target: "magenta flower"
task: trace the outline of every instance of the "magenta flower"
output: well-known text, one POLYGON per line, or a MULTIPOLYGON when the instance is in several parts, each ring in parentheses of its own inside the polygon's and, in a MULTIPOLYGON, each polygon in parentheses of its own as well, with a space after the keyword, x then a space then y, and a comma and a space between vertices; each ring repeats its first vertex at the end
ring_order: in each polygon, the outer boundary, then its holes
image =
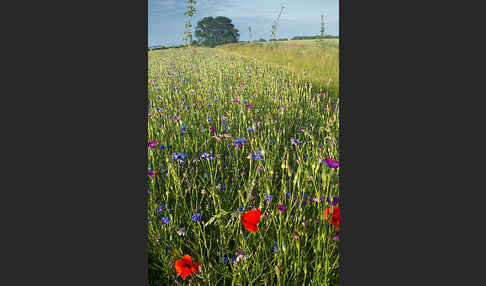
POLYGON ((334 241, 339 240, 340 236, 338 231, 333 238, 334 241))
POLYGON ((282 204, 283 205, 278 205, 277 207, 280 212, 282 212, 286 210, 285 206, 282 204))
POLYGON ((293 230, 293 234, 295 239, 299 239, 299 236, 295 230, 293 230))
POLYGON ((286 106, 284 105, 281 107, 284 111, 286 108, 286 106))
POLYGON ((150 147, 148 148, 153 148, 160 143, 156 142, 158 141, 151 141, 153 142, 149 142, 148 146, 150 147))
POLYGON ((156 173, 156 171, 154 170, 152 170, 148 172, 148 176, 151 178, 153 178, 153 177, 156 173))
POLYGON ((211 133, 215 131, 216 129, 213 125, 212 127, 211 125, 210 130, 211 133))
POLYGON ((175 116, 173 119, 176 121, 180 120, 180 116, 175 116))
POLYGON ((249 109, 253 108, 254 107, 250 104, 248 104, 247 107, 249 109))
POLYGON ((238 98, 237 96, 234 100, 234 102, 239 102, 240 100, 239 96, 238 98))
POLYGON ((337 169, 335 168, 339 167, 339 162, 332 160, 334 159, 328 158, 326 160, 327 165, 332 169, 337 169))

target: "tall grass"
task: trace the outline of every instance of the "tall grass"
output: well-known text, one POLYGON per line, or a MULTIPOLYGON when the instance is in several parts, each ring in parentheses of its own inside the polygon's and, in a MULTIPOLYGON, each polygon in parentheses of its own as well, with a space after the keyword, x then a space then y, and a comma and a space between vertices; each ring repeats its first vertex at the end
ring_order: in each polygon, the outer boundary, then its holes
MULTIPOLYGON (((171 285, 175 284, 196 285, 337 285, 339 276, 339 241, 336 236, 338 230, 325 220, 324 211, 338 195, 339 168, 331 169, 325 162, 326 157, 339 161, 339 120, 337 78, 331 83, 325 81, 317 90, 311 79, 311 69, 306 75, 289 71, 284 68, 229 54, 225 49, 196 48, 198 49, 170 49, 149 52, 149 77, 148 138, 153 144, 148 149, 148 168, 156 174, 149 177, 148 219, 149 277, 149 285, 171 285), (194 261, 202 263, 200 270, 183 281, 175 275, 174 262, 185 254, 191 255, 194 261), (254 208, 261 208, 262 215, 257 233, 250 233, 241 226, 240 214, 254 208), (234 138, 246 138, 246 143, 235 144, 234 138), (199 221, 192 221, 196 212, 202 217, 199 221), (276 205, 284 205, 286 209, 281 212, 276 205), (262 157, 248 155, 259 152, 262 157)), ((297 61, 297 56, 287 51, 270 50, 278 55, 262 55, 259 59, 287 56, 297 61)), ((329 72, 334 70, 331 56, 311 53, 332 66, 321 69, 329 72)), ((238 52, 254 55, 263 47, 242 47, 238 52)), ((306 63, 309 53, 299 58, 306 63)))
POLYGON ((317 40, 295 40, 283 42, 247 43, 241 43, 219 46, 217 48, 251 58, 256 58, 264 62, 278 64, 299 73, 305 73, 311 80, 314 84, 325 87, 330 79, 335 87, 339 86, 339 39, 324 39, 321 43, 317 40))

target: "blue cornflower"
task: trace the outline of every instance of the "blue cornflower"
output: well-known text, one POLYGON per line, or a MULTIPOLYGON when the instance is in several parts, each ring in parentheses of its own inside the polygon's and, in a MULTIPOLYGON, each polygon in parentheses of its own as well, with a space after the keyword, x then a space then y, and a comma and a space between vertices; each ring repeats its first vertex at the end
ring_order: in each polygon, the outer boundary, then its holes
POLYGON ((265 195, 265 200, 270 201, 272 199, 272 195, 267 195, 266 197, 265 195))
POLYGON ((186 126, 185 125, 181 125, 180 128, 181 132, 182 131, 186 129, 186 126))
POLYGON ((184 153, 174 153, 173 155, 173 159, 176 160, 180 160, 186 158, 188 155, 184 153))
POLYGON ((165 147, 165 146, 161 144, 160 147, 160 149, 164 149, 165 147))
POLYGON ((192 215, 192 219, 195 223, 196 222, 200 221, 201 217, 202 216, 198 213, 196 213, 193 217, 192 215))
POLYGON ((278 251, 278 242, 276 242, 276 247, 273 248, 275 253, 279 252, 278 251))
POLYGON ((242 205, 239 209, 240 212, 243 211, 244 207, 242 205))
POLYGON ((291 143, 298 146, 299 145, 301 144, 300 140, 298 139, 291 138, 291 143))
POLYGON ((234 258, 233 256, 231 259, 231 264, 235 264, 236 260, 235 256, 234 258))
POLYGON ((249 153, 249 156, 246 158, 250 159, 254 159, 262 161, 264 161, 264 158, 261 152, 256 152, 258 153, 249 153))
POLYGON ((168 217, 162 217, 161 222, 162 220, 162 224, 164 224, 164 225, 169 223, 170 222, 170 218, 168 217))
POLYGON ((210 123, 212 120, 212 118, 210 117, 207 119, 210 123))
POLYGON ((223 258, 223 264, 227 264, 229 261, 229 260, 225 255, 223 258))
POLYGON ((233 146, 236 146, 237 143, 240 147, 243 143, 245 143, 247 142, 246 138, 236 138, 235 137, 233 146))
MULTIPOLYGON (((289 198, 293 200, 294 199, 294 195, 292 193, 288 192, 286 195, 288 199, 289 198)), ((288 182, 288 179, 287 180, 288 182)))
POLYGON ((253 132, 254 131, 254 127, 252 126, 251 125, 248 129, 248 131, 253 132))
POLYGON ((270 140, 270 144, 271 144, 275 143, 275 139, 273 138, 271 139, 270 140))
POLYGON ((206 152, 202 154, 201 157, 202 158, 211 158, 211 156, 215 155, 212 153, 206 153, 206 152))

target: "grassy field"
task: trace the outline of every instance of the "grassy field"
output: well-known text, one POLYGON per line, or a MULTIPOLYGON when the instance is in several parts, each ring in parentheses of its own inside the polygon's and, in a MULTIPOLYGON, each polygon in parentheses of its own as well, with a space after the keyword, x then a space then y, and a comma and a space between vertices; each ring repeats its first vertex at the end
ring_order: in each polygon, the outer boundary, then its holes
POLYGON ((322 87, 327 86, 330 80, 337 89, 339 85, 339 39, 326 39, 321 42, 317 40, 297 40, 256 43, 241 43, 219 46, 217 48, 233 53, 260 60, 267 63, 272 63, 283 66, 295 72, 301 73, 309 78, 314 84, 322 87))
POLYGON ((312 44, 292 46, 278 46, 236 45, 213 48, 170 49, 149 52, 148 107, 148 213, 149 285, 338 285, 339 273, 339 179, 339 126, 338 61, 336 48, 330 44, 322 47, 312 44), (194 263, 201 263, 197 271, 183 280, 177 274, 174 264, 185 255, 190 255, 194 263), (261 209, 257 232, 250 232, 242 223, 242 214, 253 209, 261 209))

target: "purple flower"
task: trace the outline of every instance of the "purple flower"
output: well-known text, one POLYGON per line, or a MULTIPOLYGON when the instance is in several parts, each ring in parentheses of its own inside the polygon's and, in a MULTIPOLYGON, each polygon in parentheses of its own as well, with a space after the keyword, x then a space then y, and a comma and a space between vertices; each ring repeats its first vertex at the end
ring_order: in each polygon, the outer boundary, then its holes
POLYGON ((332 204, 329 199, 329 198, 325 200, 333 206, 337 205, 339 201, 339 198, 335 197, 333 197, 332 204))
POLYGON ((283 205, 278 205, 277 207, 280 212, 282 212, 286 210, 285 206, 282 204, 283 205))
POLYGON ((251 125, 248 129, 248 131, 253 132, 254 131, 254 127, 252 126, 251 125))
POLYGON ((149 148, 153 148, 160 143, 156 142, 158 141, 153 141, 149 143, 148 146, 149 148))
POLYGON ((332 160, 334 159, 328 158, 326 160, 327 165, 332 169, 337 169, 335 168, 339 167, 339 162, 332 160))
POLYGON ((155 170, 151 170, 148 172, 148 176, 151 178, 153 178, 153 177, 156 173, 156 171, 155 170))
POLYGON ((185 234, 185 229, 186 228, 182 227, 177 231, 177 234, 180 236, 184 236, 185 234))
POLYGON ((295 239, 299 239, 299 237, 298 233, 294 230, 293 231, 293 235, 295 239))
POLYGON ((336 232, 335 236, 333 238, 334 241, 339 240, 340 237, 339 232, 336 232))

